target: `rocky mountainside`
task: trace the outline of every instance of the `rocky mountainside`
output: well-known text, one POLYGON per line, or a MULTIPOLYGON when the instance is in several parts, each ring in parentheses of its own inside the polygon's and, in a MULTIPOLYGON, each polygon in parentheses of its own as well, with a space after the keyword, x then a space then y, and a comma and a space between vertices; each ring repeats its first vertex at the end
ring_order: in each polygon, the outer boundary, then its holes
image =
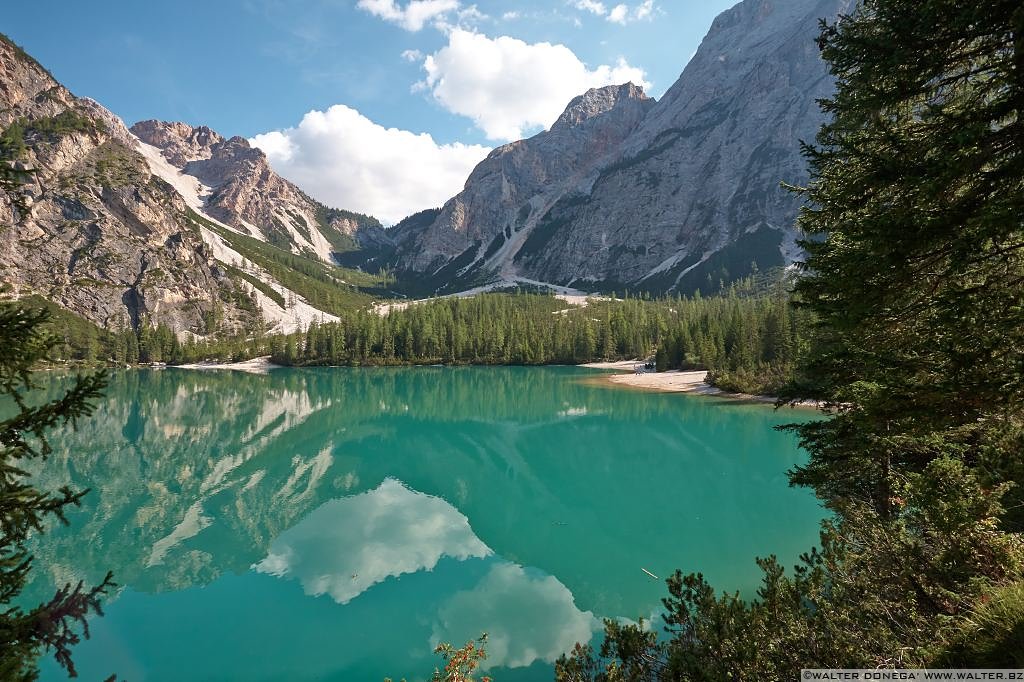
POLYGON ((815 100, 831 93, 832 81, 814 43, 820 17, 832 19, 850 7, 853 0, 745 0, 719 16, 678 80, 656 104, 631 85, 594 90, 573 101, 549 132, 496 149, 471 175, 464 191, 447 203, 434 220, 396 226, 396 266, 431 277, 437 287, 462 288, 485 282, 547 282, 590 290, 628 286, 655 291, 706 291, 749 273, 754 262, 761 270, 790 262, 798 255, 793 243, 798 199, 780 187, 781 182, 801 183, 807 176, 798 142, 812 140, 823 119, 815 100))
POLYGON ((499 147, 474 169, 467 181, 465 190, 447 203, 431 223, 418 231, 400 224, 393 233, 402 255, 402 266, 417 272, 469 281, 474 274, 505 270, 537 223, 558 199, 576 187, 586 187, 600 171, 610 163, 620 145, 644 118, 654 103, 634 84, 626 84, 591 90, 572 101, 551 129, 531 138, 499 147))
POLYGON ((19 191, 26 210, 16 210, 11 196, 0 191, 0 292, 6 299, 38 294, 107 329, 163 323, 181 334, 230 333, 264 326, 286 331, 332 315, 323 312, 351 291, 341 272, 323 263, 336 250, 352 248, 363 232, 381 229, 372 218, 321 207, 270 171, 263 154, 239 138, 226 139, 206 129, 173 124, 141 124, 135 128, 162 148, 141 142, 116 116, 91 99, 76 97, 12 42, 0 34, 0 161, 27 172, 19 191))
POLYGON ((143 314, 181 329, 204 332, 207 318, 218 308, 228 326, 245 324, 248 295, 226 277, 200 236, 181 221, 187 207, 176 191, 151 173, 144 159, 130 147, 130 134, 117 119, 90 100, 78 99, 8 40, 0 39, 0 90, 4 105, 0 112, 0 151, 20 168, 32 171, 21 191, 29 211, 15 224, 8 196, 0 196, 5 225, 0 233, 0 276, 9 295, 39 293, 109 329, 137 323, 143 314))
POLYGON ((205 126, 194 127, 178 122, 171 123, 150 120, 137 123, 129 130, 144 143, 143 153, 152 156, 154 149, 172 166, 184 175, 195 179, 196 192, 193 202, 210 216, 256 238, 297 253, 305 253, 332 263, 334 253, 347 251, 380 240, 385 233, 379 222, 370 216, 328 208, 310 198, 297 187, 279 176, 271 169, 265 154, 240 137, 225 138, 205 126))

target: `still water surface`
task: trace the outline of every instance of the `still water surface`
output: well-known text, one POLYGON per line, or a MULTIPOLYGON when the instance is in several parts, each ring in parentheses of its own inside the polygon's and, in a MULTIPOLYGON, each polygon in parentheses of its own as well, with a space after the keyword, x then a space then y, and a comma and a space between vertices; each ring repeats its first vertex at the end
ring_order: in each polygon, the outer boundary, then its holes
MULTIPOLYGON (((38 472, 47 487, 69 482, 92 489, 82 508, 38 542, 31 598, 47 597, 58 582, 99 580, 109 567, 120 586, 75 656, 82 679, 171 680, 344 680, 421 679, 435 667, 431 649, 439 640, 460 643, 489 632, 489 672, 498 682, 551 679, 552 662, 572 645, 598 635, 603 617, 649 618, 658 612, 665 585, 646 576, 642 567, 663 578, 676 568, 703 572, 717 587, 752 594, 759 578, 753 557, 775 553, 788 565, 815 543, 821 511, 810 492, 787 487, 786 470, 803 459, 792 436, 771 430, 775 424, 810 418, 810 414, 693 396, 634 392, 587 384, 594 371, 575 368, 276 369, 268 375, 174 370, 115 373, 101 407, 78 431, 54 438, 55 454, 38 472)), ((65 679, 53 663, 45 664, 43 680, 65 679)))

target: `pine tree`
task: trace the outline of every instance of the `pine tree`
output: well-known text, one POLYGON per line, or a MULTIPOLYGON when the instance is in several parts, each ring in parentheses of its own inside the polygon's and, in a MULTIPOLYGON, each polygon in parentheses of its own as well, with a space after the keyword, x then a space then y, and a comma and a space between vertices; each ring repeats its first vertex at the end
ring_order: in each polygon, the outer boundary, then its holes
POLYGON ((45 311, 29 312, 11 305, 0 307, 0 393, 16 407, 16 414, 0 422, 0 680, 32 680, 37 676, 36 662, 43 649, 52 650, 57 661, 72 675, 75 671, 71 657, 71 647, 80 641, 79 628, 88 636, 87 615, 100 612, 100 600, 114 586, 110 573, 100 585, 88 588, 81 584, 64 586, 47 602, 27 610, 15 604, 28 579, 33 564, 25 546, 29 536, 44 532, 46 520, 52 517, 66 523, 65 509, 79 505, 85 492, 64 487, 57 491, 44 491, 33 486, 23 468, 26 462, 46 457, 51 452, 45 436, 52 429, 74 426, 77 420, 91 414, 93 401, 99 397, 106 379, 102 373, 78 378, 72 388, 61 397, 37 406, 28 402, 26 393, 35 387, 31 373, 33 366, 49 359, 56 340, 40 331, 49 316, 45 311))

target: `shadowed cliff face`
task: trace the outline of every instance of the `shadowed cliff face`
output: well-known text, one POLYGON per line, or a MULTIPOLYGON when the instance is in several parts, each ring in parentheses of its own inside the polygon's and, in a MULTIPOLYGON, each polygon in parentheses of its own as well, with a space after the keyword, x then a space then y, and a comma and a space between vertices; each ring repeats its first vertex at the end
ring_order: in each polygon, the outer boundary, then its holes
POLYGON ((551 129, 526 140, 511 143, 495 149, 469 176, 465 190, 447 203, 431 224, 410 234, 397 229, 396 239, 401 242, 402 267, 429 273, 471 250, 470 264, 460 276, 466 277, 470 269, 499 271, 512 261, 518 248, 553 202, 566 193, 587 186, 601 169, 608 164, 621 144, 643 119, 655 102, 633 83, 593 89, 572 101, 551 129))
POLYGON ((657 291, 707 289, 707 279, 732 279, 747 274, 753 260, 763 269, 791 262, 797 253, 792 243, 798 200, 780 187, 780 182, 802 183, 807 176, 798 142, 812 140, 823 119, 815 101, 832 93, 832 81, 814 43, 820 18, 832 20, 851 6, 851 0, 746 0, 719 16, 681 76, 657 104, 625 89, 605 88, 577 99, 549 132, 498 149, 473 172, 463 193, 454 198, 430 226, 400 241, 400 262, 413 270, 431 271, 455 259, 476 264, 462 271, 518 276, 584 288, 629 284, 657 291), (515 248, 485 253, 501 231, 526 233, 515 248), (579 106, 588 99, 611 103, 605 106, 579 106))

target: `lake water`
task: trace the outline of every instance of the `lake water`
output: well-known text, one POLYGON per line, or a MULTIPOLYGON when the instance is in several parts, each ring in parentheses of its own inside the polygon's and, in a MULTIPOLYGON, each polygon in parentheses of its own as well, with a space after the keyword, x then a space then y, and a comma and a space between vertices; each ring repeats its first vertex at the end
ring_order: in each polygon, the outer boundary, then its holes
MULTIPOLYGON (((772 431, 775 424, 810 418, 811 414, 695 396, 634 392, 586 383, 596 372, 577 368, 278 369, 266 375, 178 370, 116 372, 99 410, 76 431, 53 438, 56 452, 38 472, 45 487, 68 483, 92 489, 83 506, 34 546, 37 563, 27 597, 38 600, 66 581, 97 581, 111 568, 120 586, 74 655, 82 679, 102 679, 115 671, 121 680, 342 680, 423 679, 436 665, 431 649, 439 641, 461 642, 489 633, 489 671, 498 681, 551 679, 552 663, 562 652, 599 634, 603 617, 650 618, 658 613, 665 586, 640 569, 665 577, 676 568, 703 572, 717 587, 752 594, 760 578, 753 557, 775 553, 788 565, 816 542, 821 510, 810 492, 788 487, 785 471, 803 459, 792 435, 772 431)), ((42 679, 65 679, 50 659, 42 679)))

